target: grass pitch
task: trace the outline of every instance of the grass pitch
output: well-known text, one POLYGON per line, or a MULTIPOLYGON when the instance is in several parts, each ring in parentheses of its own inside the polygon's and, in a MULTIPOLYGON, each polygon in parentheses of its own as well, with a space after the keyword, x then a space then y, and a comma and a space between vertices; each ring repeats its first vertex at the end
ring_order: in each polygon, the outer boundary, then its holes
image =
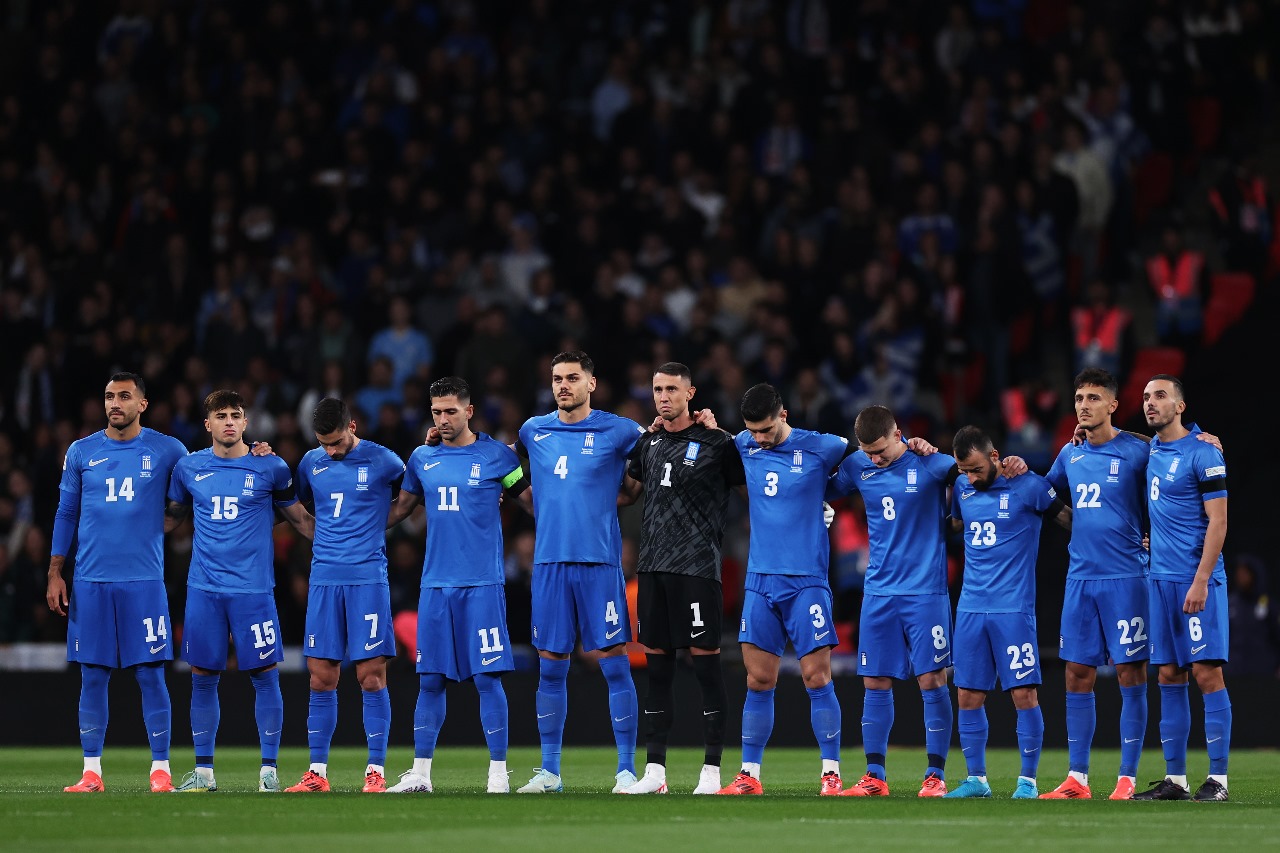
MULTIPOLYGON (((668 756, 672 796, 610 796, 615 760, 612 748, 567 747, 563 769, 567 794, 499 797, 484 794, 488 753, 475 747, 438 749, 432 772, 436 794, 362 796, 364 749, 335 749, 329 764, 334 793, 326 795, 256 794, 257 750, 225 747, 217 754, 217 793, 194 795, 153 795, 145 791, 150 756, 144 749, 107 748, 104 764, 105 794, 64 795, 60 788, 78 779, 82 762, 77 748, 0 748, 0 850, 269 850, 391 849, 561 851, 592 850, 701 851, 865 849, 1087 849, 1094 846, 1131 850, 1197 846, 1216 849, 1244 845, 1274 849, 1280 828, 1280 753, 1243 750, 1232 755, 1231 802, 1223 804, 1008 800, 1019 768, 1016 750, 992 750, 988 770, 996 798, 984 801, 917 800, 922 750, 895 748, 889 754, 891 798, 878 800, 816 797, 819 765, 816 750, 772 749, 765 754, 765 797, 691 797, 701 759, 700 750, 676 749, 668 756)), ((1118 756, 1113 750, 1094 754, 1094 796, 1106 798, 1118 756)), ((528 747, 511 750, 512 789, 526 782, 540 754, 528 747)), ((1053 788, 1065 773, 1065 752, 1047 751, 1041 764, 1041 790, 1053 788)), ((305 749, 282 750, 281 782, 292 785, 308 765, 305 749)), ((1138 788, 1162 775, 1159 750, 1144 755, 1138 788)), ((391 778, 411 765, 412 750, 397 747, 388 758, 391 778)), ((845 750, 845 786, 862 774, 861 755, 845 750)), ((174 752, 175 778, 190 769, 191 757, 178 747, 174 752)), ((1192 752, 1193 787, 1203 779, 1204 756, 1192 752)), ((737 770, 737 750, 726 754, 724 782, 737 770)), ((962 778, 961 762, 952 762, 952 784, 962 778)))

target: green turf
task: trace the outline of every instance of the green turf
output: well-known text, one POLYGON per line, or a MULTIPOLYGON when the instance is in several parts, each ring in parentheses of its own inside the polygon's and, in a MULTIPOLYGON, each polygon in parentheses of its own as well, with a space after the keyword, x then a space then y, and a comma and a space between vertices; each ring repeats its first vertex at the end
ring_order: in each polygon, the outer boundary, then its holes
MULTIPOLYGON (((614 764, 612 749, 568 747, 565 764, 566 795, 496 797, 483 794, 488 756, 481 748, 442 748, 437 754, 433 771, 435 795, 361 795, 364 751, 348 748, 335 750, 329 765, 336 792, 329 795, 257 795, 255 752, 248 748, 223 748, 218 751, 218 792, 197 796, 145 794, 148 754, 140 749, 107 749, 104 771, 107 794, 63 795, 61 787, 79 778, 79 750, 71 748, 0 748, 0 849, 68 851, 261 849, 272 851, 402 849, 552 851, 798 850, 887 849, 1084 849, 1096 845, 1125 850, 1201 846, 1249 845, 1274 849, 1280 828, 1280 790, 1276 751, 1236 752, 1232 757, 1230 804, 1009 801, 1018 768, 1016 750, 993 750, 988 759, 995 799, 987 801, 920 800, 915 797, 923 752, 896 748, 888 756, 894 796, 886 800, 817 797, 817 751, 775 748, 766 754, 764 798, 668 796, 636 798, 609 796, 614 764)), ((669 779, 675 792, 688 792, 696 782, 701 751, 672 750, 669 779)), ((512 749, 513 789, 526 781, 539 755, 531 748, 512 749)), ((1042 761, 1042 790, 1057 784, 1065 767, 1065 753, 1049 750, 1042 761)), ((281 756, 281 780, 290 785, 306 766, 306 751, 288 748, 281 756)), ((411 764, 410 749, 392 749, 389 771, 393 776, 411 764)), ((1139 786, 1160 775, 1159 754, 1146 755, 1139 786)), ((1094 757, 1095 769, 1116 767, 1117 753, 1100 750, 1094 757)), ((846 754, 846 786, 861 774, 857 756, 846 754)), ((1113 780, 1101 773, 1095 777, 1095 794, 1105 798, 1113 780)), ((189 768, 190 758, 176 750, 175 775, 189 768)), ((1192 772, 1203 773, 1204 755, 1195 755, 1192 772)), ((728 758, 724 781, 737 766, 728 758)))

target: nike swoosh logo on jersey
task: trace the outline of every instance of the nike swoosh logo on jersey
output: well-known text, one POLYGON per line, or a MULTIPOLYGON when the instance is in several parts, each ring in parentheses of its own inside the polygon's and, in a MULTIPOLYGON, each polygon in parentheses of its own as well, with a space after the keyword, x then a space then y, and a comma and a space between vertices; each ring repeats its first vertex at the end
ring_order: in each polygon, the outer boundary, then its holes
POLYGON ((492 658, 482 658, 482 666, 487 666, 501 659, 501 656, 496 656, 492 658))
POLYGON ((424 466, 424 471, 428 471, 437 466, 443 463, 438 461, 431 463, 426 463, 424 466))
POLYGON ((928 728, 927 726, 927 731, 933 733, 941 732, 945 730, 942 728, 928 728))
POLYGON ((1034 749, 1025 749, 1023 750, 1024 754, 1033 754, 1037 750, 1033 748, 1034 749))
POLYGON ((103 458, 101 459, 88 461, 88 467, 93 467, 104 462, 108 461, 109 458, 103 458))
POLYGON ((605 638, 608 639, 612 639, 620 633, 621 629, 620 628, 610 632, 606 633, 605 638))
POLYGON ((413 730, 415 731, 427 729, 429 727, 427 726, 415 726, 413 730))
POLYGON ((1205 648, 1207 647, 1207 644, 1203 644, 1199 646, 1195 646, 1191 647, 1191 654, 1197 654, 1205 648))
POLYGON ((835 731, 837 732, 831 733, 826 735, 826 739, 832 739, 840 734, 840 730, 835 731))
POLYGON ((197 483, 212 476, 214 476, 213 472, 209 473, 201 474, 195 476, 194 479, 197 483))
POLYGON ((265 736, 269 737, 274 736, 280 734, 280 730, 275 731, 277 732, 265 732, 265 736))
POLYGON ((1140 739, 1138 738, 1124 738, 1124 743, 1126 744, 1136 742, 1140 739))
POLYGON ((947 659, 948 655, 949 654, 945 653, 939 656, 935 655, 933 659, 935 663, 940 663, 947 659))
POLYGON ((167 644, 162 644, 158 646, 150 648, 150 653, 154 655, 155 654, 164 649, 168 645, 167 644))
POLYGON ((1126 656, 1131 656, 1144 648, 1145 648, 1146 644, 1144 643, 1134 648, 1126 650, 1126 656))
POLYGON ((829 630, 821 633, 822 634, 815 633, 814 637, 815 641, 820 641, 824 638, 829 635, 830 631, 829 630))
POLYGON ((976 492, 961 492, 961 500, 967 499, 973 496, 976 492))
POLYGON ((86 729, 80 729, 80 734, 86 734, 91 732, 96 731, 96 727, 86 729))
POLYGON ((552 716, 557 712, 553 712, 546 714, 538 714, 536 719, 543 719, 552 716))
POLYGON ((1016 674, 1016 679, 1021 680, 1025 677, 1029 675, 1034 671, 1030 670, 1026 670, 1016 674))
POLYGON ((704 711, 703 714, 704 716, 708 716, 721 713, 719 712, 721 711, 704 711))
POLYGON ((380 737, 385 733, 383 731, 378 733, 372 733, 367 735, 367 739, 371 739, 375 738, 380 737))
POLYGON ((535 434, 534 439, 535 442, 539 442, 544 439, 551 436, 553 434, 548 433, 544 434, 535 434))
POLYGON ((753 456, 759 452, 761 452, 764 448, 760 447, 756 447, 749 450, 749 456, 753 456))
POLYGON ((654 446, 662 440, 660 437, 659 439, 655 439, 650 441, 650 446, 654 446))
POLYGON ((380 645, 385 641, 380 640, 375 643, 366 643, 364 647, 366 651, 370 651, 380 645))
MULTIPOLYGON (((193 732, 193 737, 200 736, 208 733, 208 729, 204 731, 198 732, 193 732)), ((319 733, 317 732, 310 732, 310 731, 307 733, 319 733)))
POLYGON ((1216 742, 1222 739, 1221 737, 1215 737, 1217 738, 1210 739, 1206 741, 1206 744, 1211 744, 1216 742))
POLYGON ((167 732, 169 730, 164 730, 157 732, 150 732, 151 737, 159 737, 167 732))
POLYGON ((699 637, 705 633, 705 629, 704 631, 694 632, 696 633, 691 633, 691 639, 699 637))
POLYGON ((1074 463, 1079 460, 1084 458, 1084 454, 1080 454, 1078 455, 1074 455, 1070 457, 1069 462, 1074 463))
POLYGON ((866 471, 861 474, 861 479, 865 481, 866 480, 872 477, 878 472, 876 471, 866 471))
POLYGON ((490 735, 494 734, 503 730, 501 727, 493 730, 486 729, 486 735, 490 735))
POLYGON ((312 470, 312 475, 315 476, 327 470, 329 466, 319 468, 313 467, 312 470))
POLYGON ((259 653, 260 660, 265 659, 274 653, 274 648, 265 652, 259 653))
POLYGON ((627 715, 622 717, 614 717, 613 719, 615 723, 619 723, 631 718, 632 715, 627 715))
POLYGON ((320 730, 308 730, 307 733, 309 734, 313 734, 320 733, 320 730))
POLYGON ((1173 740, 1173 738, 1162 738, 1160 742, 1163 744, 1173 740))

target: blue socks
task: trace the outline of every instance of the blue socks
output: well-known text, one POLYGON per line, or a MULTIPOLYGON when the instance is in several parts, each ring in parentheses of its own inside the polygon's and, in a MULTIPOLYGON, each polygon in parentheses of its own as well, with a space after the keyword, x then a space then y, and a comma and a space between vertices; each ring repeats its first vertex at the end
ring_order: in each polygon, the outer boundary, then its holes
MULTIPOLYGON (((1188 691, 1188 683, 1180 684, 1160 684, 1161 704, 1161 717, 1159 729, 1168 775, 1186 776, 1187 749, 1190 727, 1190 711, 1188 691)), ((1206 712, 1206 724, 1208 716, 1206 712)))
POLYGON ((384 687, 375 691, 363 691, 363 718, 368 745, 368 764, 380 766, 385 765, 391 715, 391 706, 388 689, 384 687))
POLYGON ((862 721, 862 734, 867 763, 867 774, 879 779, 886 779, 885 765, 888 741, 894 718, 894 702, 892 689, 876 689, 866 688, 862 721))
POLYGON ((413 733, 416 759, 433 758, 438 736, 446 716, 446 684, 444 675, 433 673, 420 674, 420 689, 415 707, 413 733))
POLYGON ((774 690, 756 691, 748 689, 743 709, 741 735, 743 764, 761 764, 765 747, 771 734, 774 722, 774 690))
POLYGON ((841 724, 841 710, 832 681, 827 684, 820 688, 807 688, 811 703, 811 723, 815 737, 819 745, 821 759, 839 761, 841 724))
POLYGON ((137 665, 133 670, 141 691, 143 715, 153 760, 167 760, 169 756, 171 736, 171 703, 165 680, 163 663, 137 665))
POLYGON ((952 733, 953 710, 949 691, 946 685, 922 691, 926 732, 925 740, 928 766, 925 775, 936 775, 940 778, 945 778, 944 770, 952 733))
POLYGON ((1069 771, 1085 774, 1089 772, 1091 746, 1096 726, 1096 705, 1094 693, 1075 693, 1067 692, 1066 697, 1066 726, 1068 738, 1069 771))
POLYGON ((624 654, 600 659, 600 668, 609 688, 609 704, 618 755, 617 772, 628 771, 635 775, 635 754, 638 726, 638 699, 631 672, 629 658, 624 654))
POLYGON ((311 763, 327 764, 332 737, 337 725, 337 691, 318 691, 312 690, 310 694, 307 724, 311 763))
POLYGON ((1147 687, 1145 683, 1129 687, 1121 687, 1122 702, 1120 722, 1121 745, 1119 775, 1132 777, 1136 775, 1142 750, 1148 719, 1147 687))
POLYGON ((555 660, 540 658, 540 676, 535 705, 542 752, 542 769, 555 775, 560 775, 563 732, 567 710, 567 676, 570 665, 569 660, 555 660))
POLYGON ((491 761, 505 761, 507 757, 508 739, 508 702, 499 676, 495 674, 476 674, 473 679, 479 695, 480 718, 485 734, 491 761))
POLYGON ((78 713, 80 737, 84 757, 101 757, 108 720, 108 685, 111 673, 110 668, 86 664, 81 664, 82 682, 78 713))
POLYGON ((262 765, 267 766, 276 766, 278 757, 284 711, 279 681, 279 670, 275 667, 251 673, 250 677, 255 693, 255 716, 258 727, 260 739, 262 765))
POLYGON ((216 735, 220 718, 220 706, 218 696, 220 674, 204 675, 193 673, 190 718, 192 730, 196 767, 213 768, 213 763, 216 735))
POLYGON ((1226 775, 1228 771, 1228 760, 1232 722, 1231 703, 1226 689, 1203 695, 1205 720, 1206 745, 1209 758, 1209 775, 1226 775))
POLYGON ((958 727, 959 741, 966 761, 967 773, 972 776, 986 776, 986 749, 989 732, 989 725, 985 709, 981 707, 973 710, 958 710, 958 727))
POLYGON ((1043 743, 1044 723, 1041 709, 1038 705, 1034 708, 1017 710, 1016 732, 1021 755, 1021 775, 1030 779, 1036 778, 1043 743))

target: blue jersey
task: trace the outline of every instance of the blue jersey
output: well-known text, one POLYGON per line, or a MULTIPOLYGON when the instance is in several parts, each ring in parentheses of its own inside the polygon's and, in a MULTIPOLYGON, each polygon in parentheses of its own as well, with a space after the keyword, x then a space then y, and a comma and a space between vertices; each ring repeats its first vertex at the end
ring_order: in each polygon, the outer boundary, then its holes
MULTIPOLYGON (((1146 472, 1149 485, 1148 503, 1151 525, 1151 575, 1162 579, 1189 582, 1194 579, 1203 551, 1208 519, 1203 504, 1208 500, 1227 497, 1225 460, 1219 449, 1196 438, 1201 429, 1192 423, 1190 435, 1165 444, 1157 438, 1152 440, 1146 472)), ((1216 582, 1225 583, 1224 559, 1218 553, 1212 577, 1216 582)))
POLYGON ((533 487, 536 533, 534 563, 585 563, 618 566, 621 561, 621 534, 615 507, 628 456, 643 429, 632 420, 594 409, 584 420, 573 424, 562 423, 556 412, 528 419, 519 430, 519 440, 529 458, 529 472, 533 487))
POLYGON ((366 439, 361 439, 341 461, 330 458, 322 446, 309 451, 299 464, 297 480, 299 499, 314 503, 315 530, 310 585, 387 584, 386 523, 392 498, 405 470, 404 464, 393 451, 366 439))
POLYGON ((1148 556, 1141 543, 1145 521, 1145 471, 1149 449, 1147 441, 1122 431, 1107 443, 1095 446, 1087 442, 1077 446, 1069 443, 1061 449, 1046 477, 1073 510, 1072 529, 1069 544, 1068 578, 1086 580, 1146 576, 1148 556))
POLYGON ((477 433, 475 442, 464 447, 420 446, 410 456, 402 487, 405 491, 423 498, 426 515, 426 545, 421 583, 422 588, 468 587, 504 583, 504 553, 500 501, 502 490, 520 480, 524 476, 519 459, 507 446, 482 433, 477 433))
POLYGON ((847 438, 792 427, 786 440, 770 449, 761 448, 745 429, 734 437, 735 445, 742 458, 749 498, 750 537, 749 541, 748 572, 827 578, 831 543, 822 520, 822 503, 828 475, 847 451, 847 438))
POLYGON ((1011 479, 1000 475, 987 490, 976 489, 963 474, 953 484, 951 515, 963 523, 962 532, 965 543, 965 560, 962 589, 956 610, 980 613, 1035 613, 1035 572, 1043 513, 1055 503, 1056 492, 1045 478, 1030 472, 1011 479))
POLYGON ((920 456, 908 450, 885 468, 878 467, 860 450, 847 457, 830 481, 827 494, 831 497, 841 497, 857 489, 865 502, 869 541, 869 556, 864 588, 867 594, 890 595, 946 594, 947 590, 947 564, 945 544, 946 491, 953 479, 955 459, 945 453, 920 456))
MULTIPOLYGON (((64 460, 57 525, 73 525, 77 539, 74 574, 76 581, 121 582, 164 579, 163 536, 167 488, 170 475, 177 461, 186 456, 186 448, 176 439, 144 427, 138 436, 126 441, 111 440, 104 430, 71 443, 64 460)), ((67 549, 55 547, 53 553, 65 555, 67 549)))
POLYGON ((232 459, 219 458, 208 447, 181 459, 175 467, 168 491, 169 500, 193 506, 194 536, 187 586, 215 593, 266 593, 274 589, 274 506, 287 507, 297 502, 288 465, 277 456, 256 457, 251 454, 232 459))

